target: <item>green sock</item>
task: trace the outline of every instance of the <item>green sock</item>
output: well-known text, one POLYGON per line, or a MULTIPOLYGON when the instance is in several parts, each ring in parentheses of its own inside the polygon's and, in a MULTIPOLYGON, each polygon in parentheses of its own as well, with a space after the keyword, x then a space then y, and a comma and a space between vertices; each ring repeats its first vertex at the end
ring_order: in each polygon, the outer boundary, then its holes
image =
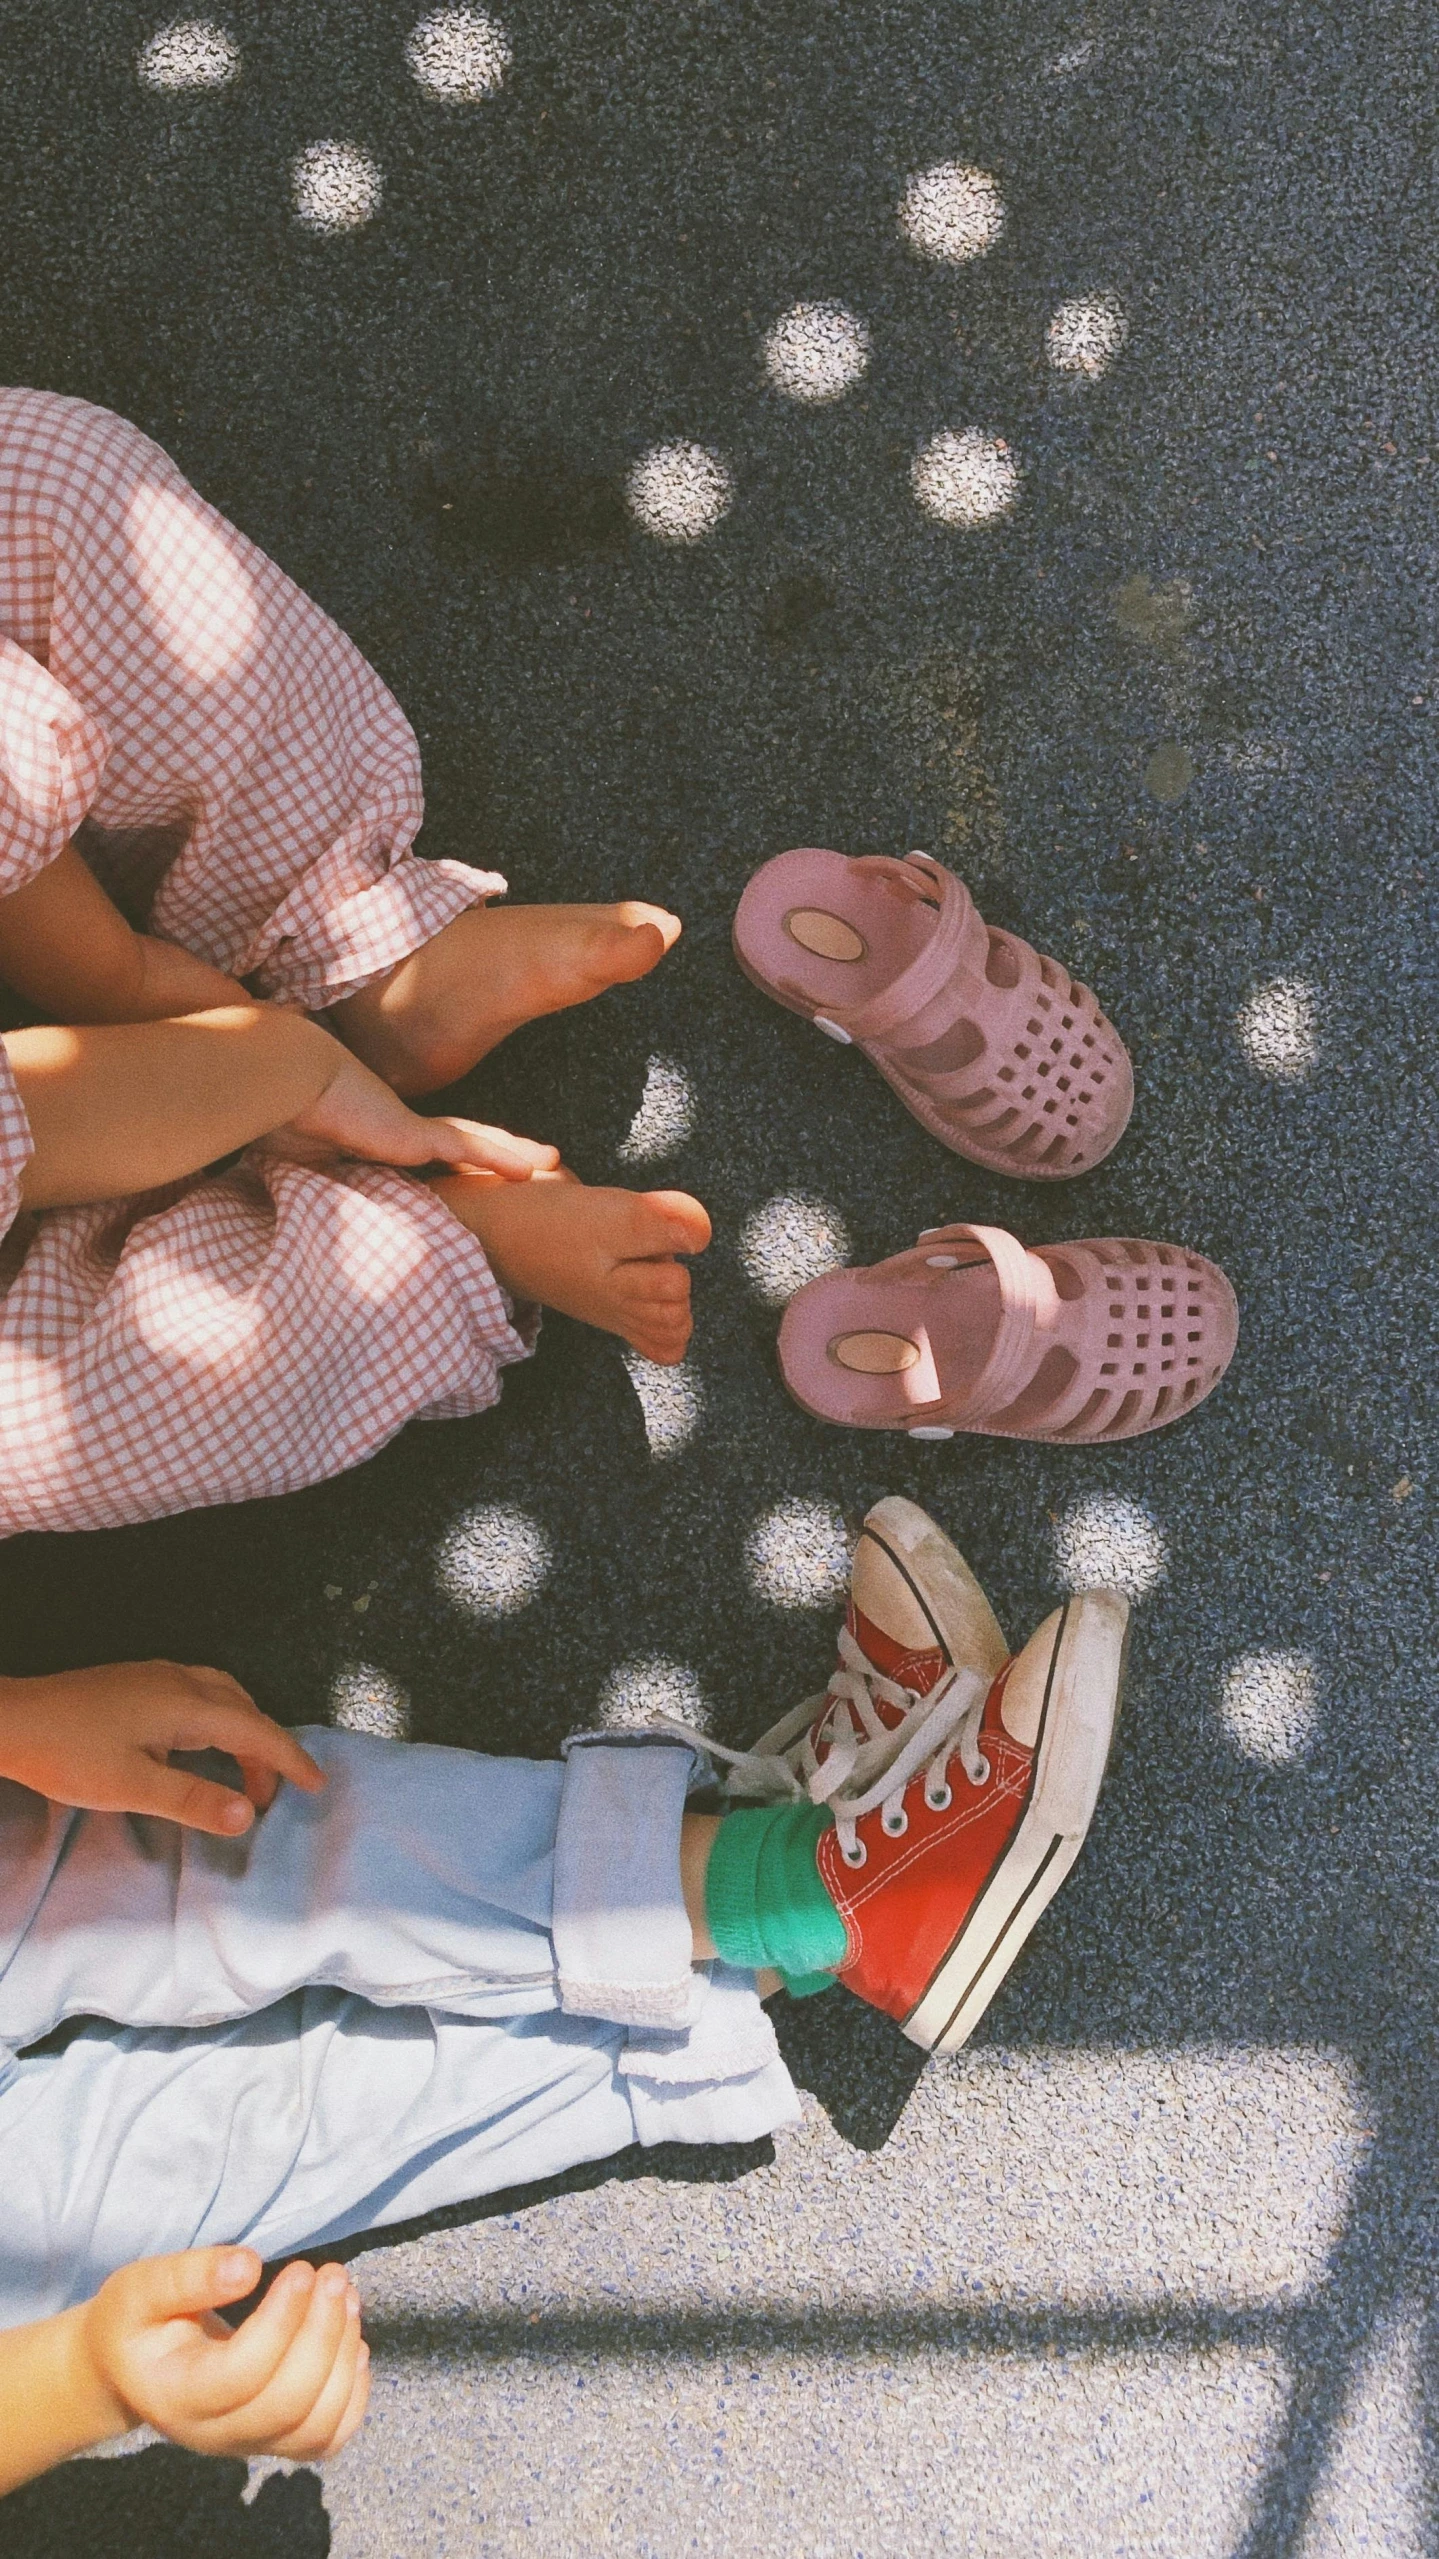
POLYGON ((828 1988, 847 1951, 846 1929, 817 1871, 817 1843, 833 1819, 825 1807, 793 1803, 728 1813, 715 1837, 705 1882, 706 1920, 720 1958, 737 1968, 778 1970, 792 1996, 804 1996, 828 1988))

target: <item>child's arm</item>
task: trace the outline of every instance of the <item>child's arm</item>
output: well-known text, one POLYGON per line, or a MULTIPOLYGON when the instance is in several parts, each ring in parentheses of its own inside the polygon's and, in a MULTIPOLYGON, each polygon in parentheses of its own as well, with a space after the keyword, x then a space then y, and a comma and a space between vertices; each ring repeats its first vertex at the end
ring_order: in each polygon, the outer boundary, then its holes
POLYGON ((71 845, 20 889, 0 900, 0 979, 37 1009, 59 1021, 101 1024, 147 1021, 246 1001, 244 990, 223 973, 179 947, 133 931, 71 845))
POLYGON ((29 1119, 35 1151, 22 1179, 22 1202, 32 1210, 122 1198, 178 1179, 263 1136, 274 1136, 279 1150, 313 1162, 343 1154, 412 1167, 439 1160, 517 1180, 558 1165, 557 1150, 463 1120, 417 1116, 328 1033, 296 1012, 236 1004, 172 1020, 116 1026, 28 1029, 5 1035, 3 1043, 29 1119))
POLYGON ((262 2272, 260 2257, 247 2248, 205 2248, 136 2263, 114 2273, 89 2303, 0 2335, 0 2496, 61 2461, 148 2422, 172 2440, 205 2454, 272 2454, 309 2463, 339 2450, 363 2418, 368 2392, 368 2349, 361 2339, 359 2298, 342 2269, 293 2263, 282 2271, 257 2311, 234 2333, 214 2314, 252 2291, 262 2272))

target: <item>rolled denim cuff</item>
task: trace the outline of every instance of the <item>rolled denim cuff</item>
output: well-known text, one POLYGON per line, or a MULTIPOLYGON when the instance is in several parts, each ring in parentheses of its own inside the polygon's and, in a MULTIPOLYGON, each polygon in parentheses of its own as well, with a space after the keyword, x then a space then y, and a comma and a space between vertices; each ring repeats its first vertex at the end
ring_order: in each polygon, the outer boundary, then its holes
POLYGON ((676 2031, 687 2029, 699 2014, 707 1982, 693 1966, 691 1932, 680 1879, 680 1822, 699 1764, 696 1753, 680 1744, 643 1734, 625 1735, 576 1736, 567 1745, 554 1853, 552 1933, 561 2011, 631 2027, 676 2031))

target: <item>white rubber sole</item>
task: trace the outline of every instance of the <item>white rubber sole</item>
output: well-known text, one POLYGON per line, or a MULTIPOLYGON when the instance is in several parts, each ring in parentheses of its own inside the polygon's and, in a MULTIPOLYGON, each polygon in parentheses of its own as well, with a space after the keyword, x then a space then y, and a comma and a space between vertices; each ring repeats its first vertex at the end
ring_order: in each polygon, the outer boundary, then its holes
POLYGON ((1011 1844, 902 2031, 917 2045, 950 2054, 964 2045, 1079 1854, 1097 1802, 1121 1701, 1130 1603, 1114 1591, 1092 1591, 1074 1596, 1060 1612, 1048 1669, 1030 1798, 1011 1844))

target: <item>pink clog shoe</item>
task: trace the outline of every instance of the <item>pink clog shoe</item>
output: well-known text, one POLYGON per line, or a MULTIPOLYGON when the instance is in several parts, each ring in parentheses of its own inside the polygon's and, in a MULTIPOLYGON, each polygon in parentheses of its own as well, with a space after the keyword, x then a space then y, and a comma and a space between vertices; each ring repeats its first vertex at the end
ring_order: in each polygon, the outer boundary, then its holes
POLYGON ((802 847, 782 854, 757 871, 742 895, 733 927, 736 958, 752 982, 833 1038, 862 1049, 925 1128, 949 1148, 994 1172, 1051 1180, 1087 1172, 1115 1146, 1133 1109, 1133 1076, 1127 1052, 1091 992, 1012 933, 986 926, 961 880, 927 855, 849 858, 829 850, 802 847))
POLYGON ((777 1345, 784 1382, 803 1408, 820 1419, 862 1428, 902 1430, 919 1439, 946 1439, 961 1431, 1053 1442, 1088 1443, 1128 1439, 1185 1416, 1213 1390, 1234 1356, 1238 1327, 1237 1301, 1225 1274, 1201 1256, 1178 1246, 1132 1239, 1087 1240, 1028 1249, 1002 1229, 961 1224, 927 1231, 915 1248, 874 1266, 832 1272, 802 1287, 786 1308, 777 1345))

